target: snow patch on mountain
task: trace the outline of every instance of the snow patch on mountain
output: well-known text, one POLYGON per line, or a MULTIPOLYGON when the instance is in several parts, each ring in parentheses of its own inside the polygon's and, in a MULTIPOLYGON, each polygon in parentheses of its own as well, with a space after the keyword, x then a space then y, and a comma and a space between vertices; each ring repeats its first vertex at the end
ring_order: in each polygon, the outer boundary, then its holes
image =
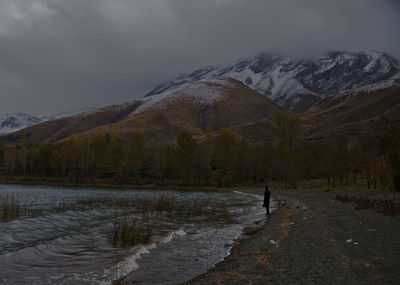
POLYGON ((24 113, 13 113, 9 114, 7 113, 5 114, 0 114, 0 134, 5 134, 14 132, 24 128, 31 125, 41 122, 41 119, 37 117, 24 113))
POLYGON ((41 121, 47 121, 62 118, 72 117, 77 115, 86 114, 90 113, 98 109, 100 107, 83 107, 85 108, 80 108, 71 110, 66 112, 62 112, 47 116, 40 117, 41 121))
POLYGON ((212 80, 200 80, 192 84, 187 84, 168 90, 156 95, 148 96, 138 100, 142 103, 136 110, 131 113, 131 115, 135 115, 147 110, 161 109, 166 108, 169 104, 189 100, 193 103, 200 105, 210 105, 224 98, 224 94, 223 89, 233 87, 234 83, 230 80, 218 79, 212 80))
POLYGON ((394 80, 386 80, 382 81, 367 85, 357 88, 351 90, 346 92, 340 93, 342 94, 346 94, 364 92, 371 92, 383 89, 389 88, 395 85, 400 85, 394 80))

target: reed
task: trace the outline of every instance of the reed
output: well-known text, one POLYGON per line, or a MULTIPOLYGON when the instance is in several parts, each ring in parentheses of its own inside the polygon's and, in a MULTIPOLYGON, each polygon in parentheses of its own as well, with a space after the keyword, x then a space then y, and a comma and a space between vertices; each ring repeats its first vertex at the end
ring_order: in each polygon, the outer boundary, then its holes
POLYGON ((7 194, 6 196, 0 197, 1 217, 4 220, 14 216, 19 216, 21 207, 19 201, 15 199, 15 197, 11 195, 7 194))
POLYGON ((6 220, 22 216, 34 215, 41 214, 39 213, 41 212, 36 209, 29 208, 28 206, 21 203, 19 199, 15 196, 7 193, 6 195, 0 196, 0 220, 6 220))
POLYGON ((155 201, 155 202, 153 205, 153 209, 154 211, 171 213, 173 212, 177 205, 176 203, 176 199, 174 197, 163 194, 161 194, 155 201))
POLYGON ((147 200, 139 202, 137 208, 142 217, 151 217, 163 215, 167 215, 173 218, 185 218, 185 219, 198 217, 202 216, 211 219, 218 219, 223 218, 231 220, 231 215, 228 209, 225 205, 216 203, 208 199, 204 199, 182 203, 174 197, 162 194, 159 197, 153 200, 147 200))
POLYGON ((139 244, 145 244, 150 242, 152 237, 153 229, 148 222, 135 218, 128 216, 123 217, 114 219, 112 230, 108 233, 108 240, 111 245, 123 247, 132 246, 139 244))
POLYGON ((14 219, 25 216, 29 216, 33 217, 38 216, 69 211, 82 211, 88 209, 88 206, 83 206, 82 204, 74 202, 67 202, 64 200, 60 200, 57 206, 49 208, 37 208, 32 205, 24 204, 14 195, 8 193, 0 197, 0 220, 7 220, 14 219))

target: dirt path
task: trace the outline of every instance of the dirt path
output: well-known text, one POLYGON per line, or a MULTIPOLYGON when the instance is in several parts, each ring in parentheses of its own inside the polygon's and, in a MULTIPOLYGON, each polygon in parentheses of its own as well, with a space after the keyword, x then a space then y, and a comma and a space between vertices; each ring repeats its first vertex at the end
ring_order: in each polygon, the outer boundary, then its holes
POLYGON ((337 193, 331 192, 305 191, 282 191, 273 193, 273 198, 283 202, 278 210, 272 214, 264 227, 234 248, 231 255, 213 269, 185 284, 400 284, 400 216, 392 217, 384 216, 372 210, 354 210, 354 204, 344 204, 334 198, 337 193))

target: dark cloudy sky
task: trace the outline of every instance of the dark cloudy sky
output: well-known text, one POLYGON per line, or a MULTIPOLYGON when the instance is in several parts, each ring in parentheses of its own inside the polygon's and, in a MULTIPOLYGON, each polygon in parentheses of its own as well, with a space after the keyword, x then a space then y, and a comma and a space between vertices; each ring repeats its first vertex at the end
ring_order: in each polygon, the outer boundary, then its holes
POLYGON ((326 50, 343 49, 371 49, 384 50, 400 58, 400 5, 398 0, 192 0, 0 0, 0 113, 21 111, 37 115, 46 115, 81 107, 105 105, 115 103, 142 96, 158 83, 205 65, 226 63, 237 58, 255 54, 264 50, 279 49, 292 53, 310 55, 326 50))

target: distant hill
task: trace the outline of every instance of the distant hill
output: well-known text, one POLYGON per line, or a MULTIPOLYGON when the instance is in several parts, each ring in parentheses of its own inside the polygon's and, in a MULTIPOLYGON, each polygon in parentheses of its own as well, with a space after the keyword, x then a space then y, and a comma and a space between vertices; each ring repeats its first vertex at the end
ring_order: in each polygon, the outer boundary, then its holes
POLYGON ((37 117, 29 114, 20 112, 16 113, 10 113, 0 114, 0 134, 5 134, 12 133, 30 126, 43 122, 59 118, 63 118, 90 111, 96 108, 80 108, 71 111, 58 113, 48 116, 37 117))
POLYGON ((82 113, 57 119, 49 120, 35 124, 18 131, 5 136, 6 142, 15 142, 25 137, 32 140, 37 143, 41 143, 47 141, 59 141, 71 135, 86 131, 104 124, 110 124, 123 119, 136 109, 139 103, 135 101, 124 104, 102 108, 97 110, 82 113))

